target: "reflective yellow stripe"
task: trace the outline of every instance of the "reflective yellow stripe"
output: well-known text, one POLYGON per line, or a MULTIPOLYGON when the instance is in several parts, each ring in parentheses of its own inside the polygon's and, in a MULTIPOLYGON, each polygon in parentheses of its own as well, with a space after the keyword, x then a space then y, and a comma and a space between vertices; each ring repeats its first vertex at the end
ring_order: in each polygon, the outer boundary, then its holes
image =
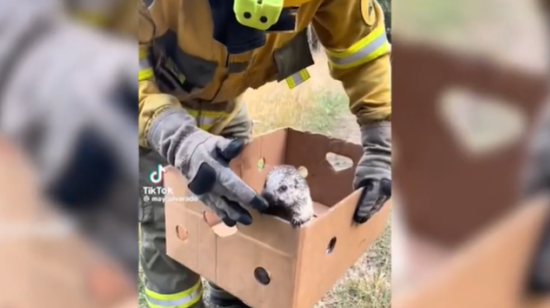
POLYGON ((375 29, 368 35, 352 46, 348 49, 343 51, 336 51, 326 50, 331 66, 338 68, 349 68, 361 65, 388 53, 391 49, 391 46, 387 39, 384 24, 375 29))
POLYGON ((224 111, 201 111, 199 116, 199 112, 200 111, 186 108, 187 112, 196 119, 199 128, 207 131, 211 128, 217 123, 221 121, 230 114, 224 111))
POLYGON ((89 24, 103 26, 107 25, 111 22, 110 17, 103 13, 92 12, 88 11, 77 11, 73 13, 76 18, 85 22, 89 24))
POLYGON ((149 69, 140 70, 139 73, 138 77, 138 81, 141 81, 153 78, 154 76, 153 69, 151 68, 147 68, 149 69))
POLYGON ((154 77, 154 73, 152 67, 149 62, 149 60, 147 56, 147 50, 141 49, 139 51, 139 66, 138 81, 141 81, 153 78, 154 77))
POLYGON ((290 89, 292 89, 304 82, 310 78, 310 76, 307 70, 308 69, 304 69, 296 73, 285 79, 290 89))
POLYGON ((203 291, 200 279, 194 286, 189 289, 185 291, 173 294, 160 294, 152 291, 145 288, 145 292, 146 298, 149 308, 163 308, 167 307, 174 308, 186 308, 190 307, 195 304, 201 299, 203 291))

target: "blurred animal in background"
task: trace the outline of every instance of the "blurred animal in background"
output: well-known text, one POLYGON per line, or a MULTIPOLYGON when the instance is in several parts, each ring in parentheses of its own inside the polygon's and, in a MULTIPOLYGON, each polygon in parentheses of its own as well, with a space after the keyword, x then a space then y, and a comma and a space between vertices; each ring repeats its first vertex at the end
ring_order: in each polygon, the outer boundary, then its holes
POLYGON ((0 38, 5 43, 0 45, 0 67, 3 73, 0 82, 0 133, 22 149, 29 157, 37 172, 42 190, 77 223, 83 233, 117 258, 126 268, 129 275, 137 276, 136 269, 138 265, 137 210, 137 179, 138 153, 136 149, 137 131, 137 83, 135 79, 138 70, 135 60, 135 45, 103 34, 89 27, 85 27, 65 18, 62 5, 57 1, 39 1, 22 0, 10 3, 0 13, 0 20, 9 25, 10 31, 0 32, 0 38))
POLYGON ((263 213, 277 216, 289 221, 293 227, 299 227, 313 218, 314 214, 313 202, 311 198, 309 187, 305 179, 307 175, 307 170, 302 167, 298 169, 290 165, 280 165, 275 167, 269 172, 261 194, 269 202, 269 207, 263 213))

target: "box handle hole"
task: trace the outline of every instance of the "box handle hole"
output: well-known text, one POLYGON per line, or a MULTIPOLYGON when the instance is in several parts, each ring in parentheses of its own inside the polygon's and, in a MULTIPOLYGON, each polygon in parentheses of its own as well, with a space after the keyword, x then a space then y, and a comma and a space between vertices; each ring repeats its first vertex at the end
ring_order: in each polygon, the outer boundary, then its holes
POLYGON ((335 247, 337 240, 336 236, 335 238, 334 236, 329 242, 328 246, 327 244, 326 254, 331 254, 333 251, 335 247))
POLYGON ((353 161, 351 158, 330 152, 329 152, 325 155, 326 159, 335 171, 340 171, 345 170, 353 166, 353 161))
POLYGON ((257 168, 258 172, 262 172, 265 166, 265 158, 260 158, 257 163, 257 168))
POLYGON ((177 225, 175 229, 176 229, 176 232, 177 238, 181 240, 182 241, 184 241, 188 239, 188 232, 183 226, 179 225, 177 225))
POLYGON ((270 276, 268 272, 262 267, 257 267, 254 271, 254 276, 257 281, 261 284, 264 285, 268 285, 270 282, 270 276))

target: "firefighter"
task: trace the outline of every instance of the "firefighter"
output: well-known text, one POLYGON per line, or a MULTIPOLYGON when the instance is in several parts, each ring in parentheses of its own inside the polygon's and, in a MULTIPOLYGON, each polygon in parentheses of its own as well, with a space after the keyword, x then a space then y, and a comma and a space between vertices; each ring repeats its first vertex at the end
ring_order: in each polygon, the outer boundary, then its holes
MULTIPOLYGON (((382 9, 375 0, 280 0, 280 6, 268 7, 266 3, 242 0, 149 0, 140 7, 139 22, 140 57, 139 93, 140 186, 162 186, 149 181, 149 175, 161 165, 174 165, 189 181, 189 189, 222 218, 227 225, 233 226, 237 223, 248 225, 252 223, 251 215, 243 206, 262 211, 268 204, 229 169, 228 162, 239 154, 243 147, 251 138, 251 122, 240 96, 249 88, 257 88, 274 80, 286 82, 290 90, 310 78, 307 68, 314 64, 307 38, 307 27, 311 23, 329 59, 331 75, 342 83, 350 101, 350 110, 355 115, 361 132, 364 155, 356 168, 354 188, 364 188, 366 193, 359 203, 353 219, 358 224, 364 223, 381 207, 383 198, 391 192, 391 146, 390 45, 387 40, 382 9)), ((167 307, 187 308, 203 307, 201 277, 166 255, 165 221, 163 203, 141 201, 141 224, 142 265, 145 278, 145 293, 150 308, 167 307)), ((210 302, 221 307, 234 306, 247 307, 244 303, 210 282, 210 302)))

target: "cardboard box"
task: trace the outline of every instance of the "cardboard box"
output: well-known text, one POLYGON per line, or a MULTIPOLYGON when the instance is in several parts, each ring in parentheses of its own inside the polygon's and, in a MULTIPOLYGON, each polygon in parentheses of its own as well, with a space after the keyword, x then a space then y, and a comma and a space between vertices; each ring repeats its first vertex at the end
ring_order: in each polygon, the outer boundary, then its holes
POLYGON ((164 179, 165 185, 171 189, 174 195, 169 198, 166 205, 167 252, 169 256, 236 296, 254 308, 311 308, 360 257, 384 229, 389 217, 391 200, 365 224, 358 226, 352 225, 352 217, 361 192, 352 190, 354 168, 363 153, 361 146, 321 135, 288 129, 281 129, 257 137, 230 166, 256 191, 261 191, 268 171, 274 166, 284 164, 307 168, 308 174, 307 179, 315 205, 315 218, 298 229, 293 229, 289 223, 276 217, 261 214, 250 209, 254 221, 251 226, 239 225, 230 229, 200 202, 181 202, 177 197, 187 196, 186 181, 175 168, 167 168, 164 179), (351 158, 353 166, 337 172, 326 159, 327 152, 351 158))
POLYGON ((526 275, 530 272, 535 251, 540 242, 540 237, 545 230, 545 224, 550 213, 549 201, 545 199, 539 199, 520 206, 515 210, 508 213, 505 218, 492 225, 470 242, 460 248, 441 265, 434 274, 424 281, 398 293, 393 293, 392 308, 461 308, 465 307, 472 308, 498 307, 503 308, 550 308, 550 294, 536 298, 525 294, 526 286, 526 275))

